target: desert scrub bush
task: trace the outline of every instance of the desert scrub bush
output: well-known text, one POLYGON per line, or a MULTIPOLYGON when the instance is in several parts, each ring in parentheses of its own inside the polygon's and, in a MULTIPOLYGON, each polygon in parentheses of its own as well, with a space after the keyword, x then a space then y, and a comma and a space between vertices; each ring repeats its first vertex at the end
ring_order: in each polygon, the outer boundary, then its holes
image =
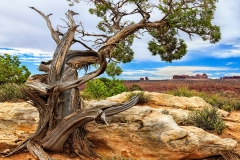
POLYGON ((167 109, 163 109, 165 110, 162 110, 162 113, 166 115, 169 115, 169 111, 167 109))
POLYGON ((140 92, 129 92, 127 95, 127 96, 126 100, 129 101, 133 96, 138 95, 139 95, 139 99, 137 103, 138 104, 142 104, 140 105, 148 103, 151 99, 151 96, 150 96, 146 94, 142 91, 138 91, 140 92))
POLYGON ((0 102, 10 101, 15 102, 19 100, 26 100, 24 101, 28 100, 28 99, 25 94, 21 92, 20 88, 25 86, 21 85, 18 85, 18 88, 16 84, 9 83, 5 83, 5 84, 0 85, 0 102))
POLYGON ((97 78, 95 79, 87 82, 86 85, 85 89, 83 91, 83 98, 86 97, 90 98, 91 99, 102 99, 119 94, 128 90, 126 88, 124 85, 123 80, 119 80, 115 79, 112 80, 107 78, 97 78))
POLYGON ((223 98, 216 94, 212 95, 202 94, 197 95, 205 100, 203 101, 205 101, 215 107, 217 107, 226 111, 230 112, 235 110, 239 110, 240 108, 240 100, 236 100, 229 98, 223 98))
POLYGON ((234 103, 234 109, 236 110, 240 110, 240 99, 233 101, 234 103))
POLYGON ((216 107, 220 108, 223 104, 223 102, 222 98, 220 98, 217 94, 211 95, 204 95, 203 97, 203 94, 199 96, 205 100, 203 101, 205 101, 215 107, 216 107))
POLYGON ((222 100, 222 105, 218 108, 220 108, 226 111, 230 112, 236 110, 240 110, 240 100, 227 99, 223 99, 225 100, 222 100))
POLYGON ((195 111, 191 111, 188 116, 188 121, 190 124, 194 124, 197 127, 201 128, 205 130, 214 130, 219 134, 221 134, 225 128, 226 127, 224 122, 221 118, 217 111, 217 108, 213 107, 212 108, 208 107, 205 107, 201 110, 195 111))
POLYGON ((203 92, 197 92, 189 90, 187 86, 181 86, 177 88, 178 89, 168 91, 167 93, 176 96, 181 96, 188 97, 197 96, 203 98, 204 101, 210 104, 214 107, 216 107, 224 110, 230 112, 234 110, 240 110, 240 100, 234 100, 230 98, 223 98, 221 97, 217 94, 207 94, 203 92))
POLYGON ((176 89, 168 91, 167 90, 167 94, 170 94, 175 96, 186 97, 192 97, 196 94, 192 91, 190 90, 189 89, 187 85, 185 86, 181 86, 176 89))
POLYGON ((134 84, 127 90, 130 91, 143 91, 143 90, 139 85, 135 84, 134 84))

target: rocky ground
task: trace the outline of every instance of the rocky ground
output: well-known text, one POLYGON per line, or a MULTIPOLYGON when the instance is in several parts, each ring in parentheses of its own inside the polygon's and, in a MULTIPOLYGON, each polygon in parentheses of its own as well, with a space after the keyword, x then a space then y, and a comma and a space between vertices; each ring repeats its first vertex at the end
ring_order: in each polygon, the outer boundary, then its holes
MULTIPOLYGON (((237 159, 240 154, 240 111, 235 111, 230 113, 220 110, 219 112, 226 123, 227 128, 224 130, 223 134, 219 135, 214 132, 208 132, 196 127, 187 125, 185 123, 186 118, 190 110, 197 110, 210 105, 198 97, 192 97, 190 98, 173 96, 161 93, 145 92, 151 96, 151 101, 147 104, 141 105, 137 105, 128 110, 123 112, 108 119, 111 125, 98 125, 94 122, 87 124, 88 138, 95 145, 94 150, 103 159, 107 157, 127 157, 135 159, 150 160, 164 159, 168 160, 187 159, 217 159, 221 155, 227 156, 230 159, 237 159)), ((27 137, 32 134, 37 126, 38 118, 38 111, 25 101, 20 103, 0 103, 0 151, 15 147, 17 145, 27 137)), ((85 109, 103 106, 110 106, 114 104, 122 103, 125 99, 127 93, 125 93, 100 101, 85 102, 85 109)), ((35 159, 27 152, 23 152, 7 158, 0 158, 0 160, 9 160, 18 159, 26 160, 35 159)), ((76 160, 79 158, 72 158, 68 155, 63 154, 49 153, 52 158, 56 160, 76 160)))

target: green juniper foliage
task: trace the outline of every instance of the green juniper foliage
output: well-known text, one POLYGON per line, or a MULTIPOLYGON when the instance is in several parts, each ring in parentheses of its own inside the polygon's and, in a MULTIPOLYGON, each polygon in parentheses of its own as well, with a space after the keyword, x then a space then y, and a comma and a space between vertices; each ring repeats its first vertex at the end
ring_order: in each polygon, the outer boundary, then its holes
MULTIPOLYGON (((180 35, 187 34, 190 39, 195 35, 200 36, 204 41, 208 40, 212 43, 216 43, 221 39, 221 35, 219 26, 213 25, 211 21, 213 20, 216 7, 217 0, 206 0, 202 1, 198 0, 178 1, 164 0, 158 1, 136 0, 119 1, 115 2, 111 0, 100 1, 96 0, 90 0, 87 2, 94 4, 89 10, 89 13, 98 17, 101 19, 98 23, 97 28, 108 36, 109 40, 120 31, 127 28, 134 28, 136 29, 128 33, 127 30, 123 36, 119 35, 119 40, 111 53, 111 57, 114 58, 123 63, 131 62, 135 53, 131 48, 134 38, 144 35, 140 33, 147 33, 153 38, 148 43, 148 49, 154 56, 159 55, 162 60, 168 62, 182 58, 187 52, 187 45, 180 35), (161 13, 158 20, 154 21, 150 21, 151 13, 155 10, 159 10, 161 13), (125 18, 131 15, 138 14, 140 13, 143 19, 140 23, 138 19, 125 18), (129 5, 135 7, 136 5, 136 10, 128 11, 124 7, 129 5)), ((72 6, 76 3, 83 3, 83 0, 68 0, 72 6)))
POLYGON ((115 77, 120 75, 122 72, 122 70, 119 66, 118 67, 116 62, 113 62, 109 63, 106 70, 106 74, 111 77, 113 78, 111 79, 115 79, 115 77))
POLYGON ((20 84, 25 82, 30 75, 31 74, 27 68, 26 66, 22 65, 22 66, 20 65, 21 63, 16 55, 12 57, 8 54, 3 54, 5 55, 0 55, 0 84, 9 83, 15 83, 20 84))
POLYGON ((104 98, 119 94, 127 90, 125 86, 124 85, 122 80, 113 79, 113 80, 106 78, 97 78, 92 81, 88 81, 86 84, 85 90, 83 90, 84 94, 85 97, 89 97, 91 99, 104 99, 104 98))

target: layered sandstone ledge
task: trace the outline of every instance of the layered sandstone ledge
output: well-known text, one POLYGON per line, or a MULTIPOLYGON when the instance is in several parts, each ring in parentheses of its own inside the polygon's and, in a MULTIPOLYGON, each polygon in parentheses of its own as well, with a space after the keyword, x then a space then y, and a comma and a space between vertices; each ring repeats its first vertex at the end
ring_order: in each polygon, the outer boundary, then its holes
MULTIPOLYGON (((86 128, 88 132, 88 138, 95 145, 94 150, 97 154, 103 157, 128 157, 138 159, 143 159, 154 160, 159 159, 163 160, 176 159, 200 159, 216 155, 224 154, 229 152, 240 153, 238 145, 240 142, 240 112, 234 112, 230 113, 219 110, 223 118, 226 122, 227 127, 222 135, 218 135, 213 133, 209 133, 199 128, 192 126, 184 126, 184 122, 190 110, 197 110, 210 105, 202 99, 198 97, 187 98, 185 97, 178 97, 160 93, 154 93, 146 92, 151 98, 150 104, 142 106, 135 106, 128 110, 109 118, 110 125, 98 125, 94 122, 87 124, 86 128)), ((8 148, 13 148, 33 133, 37 126, 38 120, 38 111, 28 103, 23 102, 21 103, 0 103, 0 150, 2 151, 8 148)), ((122 94, 108 98, 106 100, 85 102, 85 109, 115 105, 124 101, 127 93, 122 94)), ((55 158, 63 155, 53 155, 55 158)))

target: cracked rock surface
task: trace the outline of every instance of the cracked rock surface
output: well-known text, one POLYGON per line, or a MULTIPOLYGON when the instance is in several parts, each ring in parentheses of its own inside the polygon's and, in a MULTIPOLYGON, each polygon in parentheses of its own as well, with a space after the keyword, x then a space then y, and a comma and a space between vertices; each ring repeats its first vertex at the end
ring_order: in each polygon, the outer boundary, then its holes
MULTIPOLYGON (((228 151, 233 151, 236 153, 240 153, 238 145, 240 142, 240 112, 236 111, 231 113, 219 110, 227 126, 222 135, 218 135, 214 133, 210 133, 194 126, 183 126, 190 109, 197 110, 209 105, 202 99, 197 97, 193 98, 178 97, 160 93, 148 93, 153 98, 147 105, 137 105, 126 111, 108 118, 109 125, 98 125, 94 122, 90 122, 86 126, 88 134, 88 138, 95 146, 93 149, 97 154, 103 157, 121 157, 121 156, 138 159, 143 159, 154 160, 159 159, 163 160, 176 159, 200 159, 224 153, 228 151)), ((14 147, 33 133, 37 126, 38 118, 38 113, 36 108, 25 102, 19 103, 0 103, 0 151, 14 147)), ((114 96, 102 101, 85 101, 85 110, 99 106, 103 108, 113 105, 117 105, 123 102, 127 93, 123 93, 119 95, 114 96)), ((21 153, 8 158, 28 159, 32 157, 29 154, 21 153)), ((69 159, 63 154, 50 154, 53 158, 60 159, 69 159)), ((0 158, 1 159, 9 159, 7 158, 0 158)))

